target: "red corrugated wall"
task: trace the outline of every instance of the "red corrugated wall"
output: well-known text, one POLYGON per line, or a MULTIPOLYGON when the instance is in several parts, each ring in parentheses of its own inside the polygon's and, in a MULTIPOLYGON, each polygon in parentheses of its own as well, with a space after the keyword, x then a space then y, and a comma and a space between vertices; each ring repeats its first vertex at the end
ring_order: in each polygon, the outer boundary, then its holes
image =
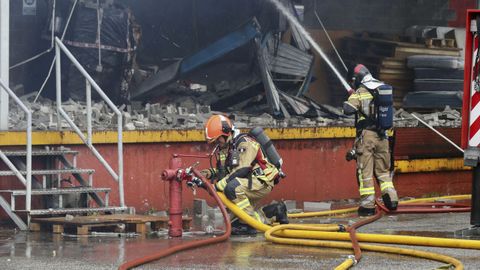
MULTIPOLYGON (((274 141, 284 161, 287 176, 273 191, 265 201, 284 199, 302 201, 320 201, 345 199, 358 197, 357 185, 355 175, 355 162, 345 162, 345 153, 352 145, 352 139, 319 139, 315 140, 296 140, 274 141)), ((201 152, 207 152, 207 147, 201 143, 175 143, 171 144, 129 144, 124 146, 125 174, 125 189, 126 203, 130 206, 134 206, 140 213, 152 209, 166 209, 168 204, 168 185, 160 179, 161 172, 166 168, 173 153, 197 154, 201 152)), ((460 194, 470 193, 471 171, 455 172, 421 173, 398 174, 394 179, 401 197, 411 196, 416 197, 428 194, 460 194)), ((107 185, 116 188, 106 171, 98 165, 93 167, 98 171, 95 175, 95 183, 100 186, 107 185)), ((82 149, 82 153, 78 163, 82 167, 86 167, 90 164, 96 164, 94 156, 82 149)), ((108 157, 110 162, 115 162, 116 152, 114 146, 100 146, 100 152, 108 157)), ((184 187, 184 207, 191 207, 193 199, 192 191, 184 187)), ((185 165, 191 165, 197 159, 189 158, 184 158, 185 165)), ((205 193, 200 189, 196 195, 201 198, 206 198, 205 193)), ((207 160, 203 160, 200 166, 204 168, 208 166, 207 160)), ((114 195, 111 202, 118 202, 118 198, 114 195)))
MULTIPOLYGON (((355 162, 345 162, 345 153, 352 147, 353 139, 306 139, 302 140, 279 140, 274 142, 283 157, 287 176, 273 191, 264 202, 283 199, 302 201, 320 201, 358 198, 358 193, 355 175, 355 162)), ((170 158, 173 153, 195 154, 208 152, 208 146, 204 143, 147 143, 143 144, 124 144, 124 157, 125 167, 124 171, 125 197, 127 205, 135 207, 139 214, 151 210, 164 210, 168 208, 168 185, 160 179, 161 172, 168 167, 170 158)), ((395 178, 395 183, 401 197, 415 197, 431 194, 464 194, 470 192, 471 184, 471 171, 456 171, 454 172, 422 173, 398 174, 395 178)), ((434 135, 429 136, 428 129, 417 129, 416 135, 426 132, 421 136, 414 136, 410 133, 403 132, 402 142, 397 145, 398 151, 404 155, 411 149, 415 149, 416 153, 426 153, 436 148, 435 152, 444 147, 446 152, 451 151, 450 146, 439 139, 434 135), (432 146, 432 142, 438 142, 437 146, 432 146)), ((101 187, 113 187, 111 199, 112 204, 118 204, 118 192, 117 185, 103 167, 99 164, 94 156, 83 146, 71 146, 80 151, 78 159, 78 168, 95 168, 94 186, 101 187)), ((116 168, 116 147, 112 145, 97 145, 99 151, 114 168, 116 168)), ((193 198, 192 191, 184 186, 184 205, 187 209, 192 206, 193 198)), ((9 181, 1 181, 0 189, 10 189, 9 181)), ((199 198, 207 198, 204 191, 200 190, 196 192, 199 198)), ((193 164, 197 159, 184 159, 185 165, 193 164)), ((199 167, 208 167, 208 161, 204 159, 199 167)), ((0 210, 0 216, 6 217, 4 212, 0 210)))

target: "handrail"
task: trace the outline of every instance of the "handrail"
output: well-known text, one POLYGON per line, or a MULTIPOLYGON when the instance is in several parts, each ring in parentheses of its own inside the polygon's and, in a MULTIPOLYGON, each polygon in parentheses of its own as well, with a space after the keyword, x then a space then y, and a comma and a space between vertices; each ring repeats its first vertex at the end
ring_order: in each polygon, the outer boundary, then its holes
POLYGON ((4 89, 8 94, 18 105, 27 115, 27 125, 26 129, 27 137, 26 152, 27 150, 26 161, 26 180, 23 176, 15 166, 10 161, 6 155, 0 150, 0 157, 15 174, 24 185, 26 185, 26 211, 31 211, 31 203, 32 171, 32 113, 30 109, 21 101, 9 87, 0 79, 0 87, 4 89))
POLYGON ((113 178, 118 182, 119 188, 120 205, 125 208, 123 178, 123 139, 122 134, 123 130, 122 117, 122 113, 108 97, 78 61, 58 37, 55 37, 56 67, 56 98, 58 122, 57 123, 57 129, 61 130, 61 118, 62 116, 74 130, 80 138, 92 152, 106 169, 113 178), (95 148, 92 143, 92 130, 91 115, 92 111, 91 106, 91 90, 92 86, 100 96, 109 106, 117 116, 117 127, 118 139, 117 143, 118 149, 118 174, 114 171, 108 163, 95 148), (78 127, 69 117, 62 107, 61 96, 61 53, 62 51, 70 60, 78 70, 85 77, 86 81, 87 126, 87 135, 86 137, 78 127))

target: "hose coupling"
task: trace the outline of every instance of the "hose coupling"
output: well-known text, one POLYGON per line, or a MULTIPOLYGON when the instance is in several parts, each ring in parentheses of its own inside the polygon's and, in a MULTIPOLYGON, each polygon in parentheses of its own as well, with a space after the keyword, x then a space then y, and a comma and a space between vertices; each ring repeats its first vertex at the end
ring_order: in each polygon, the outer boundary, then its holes
POLYGON ((355 255, 348 255, 348 257, 347 258, 352 260, 353 262, 353 266, 355 266, 358 262, 355 257, 355 255))
POLYGON ((339 232, 346 232, 347 231, 345 226, 341 224, 338 224, 339 230, 339 232))

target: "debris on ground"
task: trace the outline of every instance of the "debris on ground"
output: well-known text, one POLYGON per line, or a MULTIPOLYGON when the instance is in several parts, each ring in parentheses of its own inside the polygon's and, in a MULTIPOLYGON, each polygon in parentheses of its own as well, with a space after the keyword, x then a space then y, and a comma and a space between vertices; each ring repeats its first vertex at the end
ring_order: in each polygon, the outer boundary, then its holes
MULTIPOLYGON (((179 129, 202 129, 205 122, 212 114, 221 112, 212 111, 209 105, 200 105, 193 100, 186 98, 182 102, 165 104, 158 103, 150 104, 133 103, 129 105, 123 105, 119 107, 123 115, 123 130, 156 130, 179 129)), ((321 104, 321 105, 311 102, 309 106, 309 117, 293 115, 289 118, 276 118, 269 113, 251 114, 235 111, 228 113, 234 121, 237 128, 246 128, 254 126, 283 128, 298 127, 354 126, 354 118, 343 115, 341 108, 321 104)), ((33 130, 57 130, 57 114, 55 102, 49 99, 41 98, 34 103, 35 92, 21 97, 22 101, 32 110, 32 118, 33 130)), ((112 130, 116 128, 117 117, 105 102, 97 102, 92 104, 92 126, 94 130, 112 130)), ((460 112, 447 106, 443 111, 425 114, 417 114, 433 127, 461 127, 461 117, 460 112)), ((87 129, 86 103, 69 100, 62 103, 62 107, 80 129, 87 129)), ((26 130, 26 116, 24 112, 12 103, 10 107, 9 124, 10 130, 26 130)), ((396 127, 413 127, 422 126, 410 113, 402 109, 398 109, 394 116, 396 127)), ((61 120, 61 129, 71 129, 66 121, 61 120)))

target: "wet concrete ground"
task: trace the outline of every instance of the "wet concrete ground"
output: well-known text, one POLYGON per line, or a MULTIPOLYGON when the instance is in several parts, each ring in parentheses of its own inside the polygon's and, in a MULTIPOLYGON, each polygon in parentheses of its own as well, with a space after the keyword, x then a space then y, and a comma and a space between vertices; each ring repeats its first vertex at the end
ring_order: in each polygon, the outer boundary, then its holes
MULTIPOLYGON (((169 239, 161 235, 150 236, 146 238, 110 235, 94 235, 86 237, 79 237, 68 235, 56 235, 48 233, 32 233, 20 232, 10 228, 2 228, 0 232, 0 269, 116 269, 122 262, 155 252, 163 248, 182 242, 210 236, 194 235, 190 234, 181 239, 169 239)), ((183 252, 140 267, 137 269, 333 269, 353 253, 349 250, 292 246, 273 244, 265 241, 262 233, 254 237, 233 237, 227 242, 203 248, 183 252)), ((358 232, 429 236, 454 238, 454 231, 469 227, 469 213, 456 213, 454 214, 432 214, 387 216, 374 223, 361 228, 358 232)), ((435 269, 444 265, 438 262, 403 256, 369 252, 364 252, 362 260, 354 269, 435 269)), ((447 249, 424 247, 409 247, 415 249, 437 252, 454 257, 463 262, 465 269, 480 269, 480 250, 447 249)), ((310 223, 341 223, 345 224, 358 219, 355 217, 348 218, 295 220, 295 222, 310 223)))

